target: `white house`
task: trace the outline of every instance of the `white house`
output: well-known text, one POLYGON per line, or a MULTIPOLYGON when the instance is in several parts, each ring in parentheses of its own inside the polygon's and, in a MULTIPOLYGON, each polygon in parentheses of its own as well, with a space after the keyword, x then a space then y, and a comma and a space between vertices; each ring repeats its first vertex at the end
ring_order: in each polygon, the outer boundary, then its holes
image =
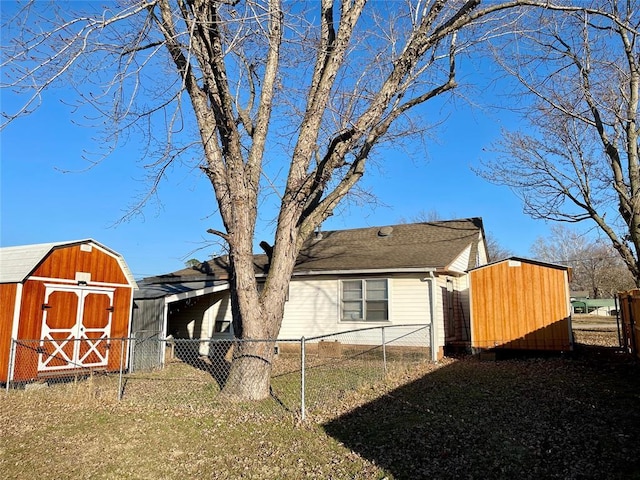
MULTIPOLYGON (((469 341, 469 287, 467 270, 487 263, 487 255, 481 218, 464 219, 334 231, 319 231, 307 241, 300 254, 293 274, 279 339, 288 339, 316 336, 374 326, 413 325, 429 324, 434 333, 431 346, 433 355, 441 356, 445 346, 455 346, 469 341)), ((135 299, 133 334, 139 337, 154 335, 178 338, 221 338, 233 336, 228 278, 229 272, 227 258, 222 256, 195 267, 141 281, 135 299)), ((265 277, 268 269, 268 255, 255 255, 256 275, 258 281, 265 277)))

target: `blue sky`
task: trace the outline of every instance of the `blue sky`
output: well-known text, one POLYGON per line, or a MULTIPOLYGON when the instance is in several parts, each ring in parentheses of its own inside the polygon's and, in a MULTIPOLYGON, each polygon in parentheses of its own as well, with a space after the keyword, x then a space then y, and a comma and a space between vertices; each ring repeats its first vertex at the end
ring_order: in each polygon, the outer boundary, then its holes
MULTIPOLYGON (((58 89, 43 97, 43 105, 30 116, 18 119, 0 132, 0 245, 5 246, 92 238, 123 254, 136 278, 179 270, 189 258, 205 259, 220 250, 207 228, 221 229, 210 185, 202 173, 186 165, 175 165, 161 185, 158 196, 147 204, 140 214, 125 222, 118 222, 145 191, 144 172, 140 165, 141 148, 136 137, 91 168, 83 158, 84 153, 99 151, 98 131, 78 125, 84 121, 61 101, 70 93, 58 89)), ((439 103, 424 108, 420 113, 431 122, 443 122, 424 145, 418 142, 411 148, 413 155, 408 157, 405 149, 385 147, 376 166, 370 166, 362 182, 380 199, 378 206, 346 204, 322 225, 325 230, 387 225, 414 217, 421 212, 437 212, 442 219, 482 216, 486 231, 516 255, 527 256, 536 237, 548 235, 548 225, 541 221, 535 221, 523 214, 521 202, 509 189, 492 185, 475 175, 470 168, 492 154, 484 150, 500 137, 500 128, 513 126, 514 117, 506 112, 472 109, 463 102, 439 103)), ((272 239, 271 224, 260 223, 256 241, 272 239)), ((3 110, 15 105, 16 99, 10 91, 0 92, 3 110)), ((487 102, 496 92, 487 90, 474 101, 487 102)), ((462 70, 462 78, 474 82, 478 73, 462 70)))
MULTIPOLYGON (((95 131, 75 125, 73 113, 53 94, 35 114, 16 121, 1 132, 0 183, 0 245, 5 246, 87 238, 94 238, 122 254, 137 278, 181 269, 187 258, 205 259, 219 248, 209 243, 215 238, 205 232, 209 228, 221 228, 214 210, 214 199, 209 183, 199 171, 177 166, 161 185, 157 200, 152 200, 139 215, 126 222, 117 222, 145 190, 144 173, 136 162, 140 155, 134 141, 120 149, 92 168, 82 158, 85 151, 96 151, 95 131)), ((462 106, 443 109, 440 114, 450 116, 438 129, 439 135, 409 159, 403 149, 386 149, 377 166, 369 168, 363 182, 379 197, 379 206, 347 204, 322 225, 327 230, 393 224, 424 212, 436 211, 443 219, 481 216, 486 230, 517 255, 527 256, 535 238, 548 234, 548 224, 531 219, 522 213, 522 203, 509 189, 489 184, 472 173, 471 167, 490 154, 482 150, 500 136, 501 118, 462 106)), ((263 224, 258 240, 273 238, 269 226, 263 224)), ((2 92, 2 101, 5 105, 12 100, 6 92, 2 92)))

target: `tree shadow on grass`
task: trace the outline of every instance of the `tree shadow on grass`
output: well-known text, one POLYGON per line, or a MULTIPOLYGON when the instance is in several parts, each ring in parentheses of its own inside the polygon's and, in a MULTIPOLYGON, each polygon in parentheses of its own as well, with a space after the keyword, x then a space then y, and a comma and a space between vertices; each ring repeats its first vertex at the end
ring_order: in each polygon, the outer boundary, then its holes
POLYGON ((640 369, 637 363, 621 356, 595 359, 583 352, 573 358, 518 359, 484 362, 471 358, 456 361, 325 424, 326 432, 363 457, 382 467, 395 479, 454 479, 480 478, 485 479, 594 478, 640 478, 640 369))
POLYGON ((218 383, 221 390, 227 382, 231 366, 231 362, 227 358, 233 347, 233 342, 219 341, 212 341, 208 346, 209 353, 206 357, 200 354, 200 342, 184 341, 176 340, 174 355, 179 360, 191 366, 207 373, 218 383))

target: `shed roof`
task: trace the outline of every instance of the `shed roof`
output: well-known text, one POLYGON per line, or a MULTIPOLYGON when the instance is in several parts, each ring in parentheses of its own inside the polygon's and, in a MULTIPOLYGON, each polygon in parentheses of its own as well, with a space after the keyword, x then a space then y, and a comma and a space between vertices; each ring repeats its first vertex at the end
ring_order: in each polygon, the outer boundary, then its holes
MULTIPOLYGON (((454 269, 454 263, 462 262, 464 270, 476 266, 476 259, 483 237, 483 227, 481 218, 466 219, 406 224, 378 227, 316 232, 303 246, 294 269, 294 276, 319 274, 376 271, 444 270, 454 269)), ((170 274, 153 277, 153 282, 182 282, 208 278, 229 279, 229 264, 227 256, 220 256, 197 266, 183 269, 170 274)), ((253 256, 256 275, 265 274, 268 269, 268 258, 264 253, 253 256)))
POLYGON ((0 248, 0 283, 19 283, 25 281, 27 278, 49 253, 55 249, 65 247, 82 244, 92 244, 110 253, 116 257, 130 285, 137 289, 136 282, 122 255, 100 243, 92 239, 81 239, 83 240, 66 241, 27 245, 4 247, 0 248))
POLYGON ((469 271, 476 270, 484 268, 489 268, 495 265, 502 263, 511 261, 514 262, 521 262, 544 267, 557 269, 571 271, 571 268, 567 266, 538 260, 519 257, 513 256, 506 258, 500 260, 483 265, 477 266, 469 269, 469 271))

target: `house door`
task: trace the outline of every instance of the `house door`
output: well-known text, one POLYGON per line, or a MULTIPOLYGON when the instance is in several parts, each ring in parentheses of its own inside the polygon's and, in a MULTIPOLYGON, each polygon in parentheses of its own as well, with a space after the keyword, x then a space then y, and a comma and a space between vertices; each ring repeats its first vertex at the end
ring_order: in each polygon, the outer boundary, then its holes
POLYGON ((46 286, 38 366, 39 371, 53 371, 74 368, 99 367, 107 365, 109 352, 108 341, 110 335, 113 311, 113 303, 114 289, 105 288, 50 285, 46 286))

